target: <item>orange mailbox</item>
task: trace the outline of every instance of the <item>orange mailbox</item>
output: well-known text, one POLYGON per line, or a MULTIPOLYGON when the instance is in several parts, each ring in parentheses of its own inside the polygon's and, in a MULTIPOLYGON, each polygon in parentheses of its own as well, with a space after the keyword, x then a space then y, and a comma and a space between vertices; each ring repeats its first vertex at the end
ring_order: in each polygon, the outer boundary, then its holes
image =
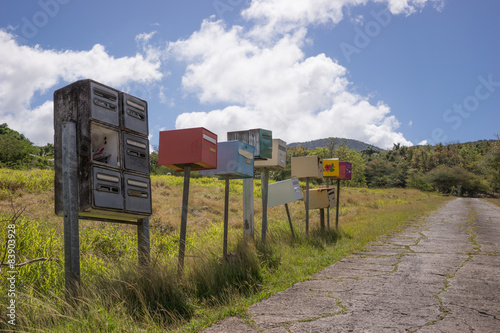
POLYGON ((177 171, 183 171, 188 165, 193 170, 200 170, 213 169, 217 168, 217 135, 204 128, 201 127, 197 128, 183 129, 164 131, 160 132, 159 142, 158 165, 164 165, 177 171))

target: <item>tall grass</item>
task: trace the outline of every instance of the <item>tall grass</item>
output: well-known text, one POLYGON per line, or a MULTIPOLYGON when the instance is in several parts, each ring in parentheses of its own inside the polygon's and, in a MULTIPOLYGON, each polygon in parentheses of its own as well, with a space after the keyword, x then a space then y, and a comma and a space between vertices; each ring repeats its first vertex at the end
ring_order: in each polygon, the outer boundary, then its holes
MULTIPOLYGON (((283 206, 268 209, 269 227, 265 246, 260 243, 260 198, 256 195, 255 208, 256 214, 255 245, 242 242, 242 213, 241 182, 235 181, 230 194, 229 253, 227 260, 222 258, 222 203, 224 182, 213 178, 192 178, 185 270, 182 276, 177 275, 178 228, 179 210, 183 178, 175 176, 152 177, 153 197, 153 214, 150 219, 152 260, 151 269, 137 267, 137 235, 134 227, 120 224, 86 221, 80 222, 80 244, 82 287, 81 297, 74 303, 67 303, 64 296, 64 265, 62 219, 53 215, 51 205, 44 201, 53 192, 51 171, 43 171, 39 179, 29 174, 24 176, 0 169, 0 184, 19 184, 15 185, 1 185, 9 194, 17 190, 18 196, 13 200, 15 211, 8 211, 7 196, 0 201, 3 205, 0 221, 0 254, 5 248, 6 224, 15 222, 16 226, 18 262, 44 257, 48 259, 17 268, 17 280, 18 322, 17 329, 33 332, 39 331, 62 332, 132 332, 197 331, 228 315, 245 316, 246 307, 292 285, 353 252, 361 250, 366 243, 385 233, 396 232, 449 199, 413 190, 393 189, 377 190, 350 188, 341 190, 340 229, 336 231, 332 220, 329 230, 321 231, 319 227, 319 215, 317 211, 310 211, 310 233, 306 236, 304 224, 305 210, 302 202, 289 204, 296 237, 292 236, 283 206), (19 208, 26 204, 35 206, 37 211, 28 209, 16 218, 19 208), (39 216, 52 216, 40 220, 39 216)), ((4 269, 0 275, 0 313, 5 313, 7 276, 4 269)), ((12 328, 0 314, 0 330, 12 328)), ((261 190, 256 181, 256 193, 261 190)))

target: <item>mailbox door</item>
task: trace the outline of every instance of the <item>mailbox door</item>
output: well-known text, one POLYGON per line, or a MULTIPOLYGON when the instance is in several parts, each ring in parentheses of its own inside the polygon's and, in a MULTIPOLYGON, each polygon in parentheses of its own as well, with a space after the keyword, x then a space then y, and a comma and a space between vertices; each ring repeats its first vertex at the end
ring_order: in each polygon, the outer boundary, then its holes
POLYGON ((200 169, 212 169, 217 167, 217 135, 209 131, 202 127, 201 132, 201 143, 200 141, 201 149, 201 160, 198 164, 202 165, 200 169))
POLYGON ((91 135, 91 158, 92 162, 105 164, 109 166, 117 167, 121 167, 120 160, 121 160, 120 153, 120 139, 119 132, 111 128, 105 127, 93 122, 90 127, 91 135))
POLYGON ((91 110, 90 115, 92 118, 114 126, 119 126, 119 95, 118 91, 109 88, 99 84, 95 82, 90 82, 90 100, 91 110))
POLYGON ((277 166, 280 168, 285 169, 286 167, 286 143, 283 141, 278 139, 277 150, 277 166))
POLYGON ((124 186, 125 206, 125 210, 129 212, 141 213, 148 214, 152 214, 151 193, 151 187, 149 178, 128 174, 124 174, 124 186))
POLYGON ((93 205, 96 207, 123 210, 122 181, 120 172, 97 167, 93 167, 93 205))
POLYGON ((123 120, 123 124, 126 129, 139 133, 146 136, 148 135, 148 131, 147 102, 127 94, 123 93, 122 96, 123 120))
POLYGON ((259 138, 260 150, 259 158, 268 159, 272 158, 273 143, 272 136, 272 131, 263 129, 260 129, 259 132, 260 140, 259 138))
POLYGON ((149 144, 148 140, 127 133, 123 133, 123 147, 124 165, 124 169, 131 170, 143 173, 149 173, 149 144))

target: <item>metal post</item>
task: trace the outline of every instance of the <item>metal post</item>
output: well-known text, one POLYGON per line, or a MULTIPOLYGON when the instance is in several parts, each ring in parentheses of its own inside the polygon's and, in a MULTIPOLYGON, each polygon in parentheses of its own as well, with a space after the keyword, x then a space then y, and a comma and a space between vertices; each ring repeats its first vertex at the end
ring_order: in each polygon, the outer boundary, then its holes
POLYGON ((288 205, 289 204, 285 204, 286 211, 288 218, 289 223, 291 231, 292 237, 295 238, 293 227, 293 226, 289 210, 288 205))
POLYGON ((228 233, 228 226, 229 196, 229 176, 225 176, 225 190, 224 211, 224 228, 223 249, 223 257, 226 261, 227 259, 227 253, 228 233))
POLYGON ((267 217, 268 195, 268 189, 269 173, 269 169, 266 168, 262 170, 261 175, 261 180, 262 202, 262 244, 265 245, 266 241, 267 229, 268 225, 267 224, 267 217))
POLYGON ((64 220, 64 242, 65 264, 65 289, 67 300, 72 299, 78 296, 80 287, 80 269, 79 246, 78 195, 77 151, 76 123, 68 122, 62 125, 62 161, 63 183, 63 198, 64 220))
POLYGON ((138 243, 138 258, 139 266, 144 267, 148 267, 150 263, 150 237, 149 222, 149 218, 145 218, 138 221, 137 227, 138 243))
POLYGON ((306 204, 305 202, 306 208, 306 235, 308 235, 309 229, 309 178, 306 178, 306 204))
POLYGON ((189 194, 189 187, 191 167, 187 165, 184 170, 184 179, 183 194, 182 205, 181 222, 180 235, 179 250, 178 267, 178 271, 179 275, 183 273, 184 267, 185 246, 187 223, 188 204, 189 194))
POLYGON ((244 229, 244 233, 245 239, 249 239, 254 240, 254 187, 253 178, 243 179, 243 207, 244 229))
MULTIPOLYGON (((329 231, 330 229, 330 205, 327 209, 327 227, 329 231)), ((330 180, 328 177, 326 180, 326 186, 328 192, 330 180)))
POLYGON ((321 210, 320 208, 320 223, 321 231, 325 232, 325 212, 323 207, 321 210))
POLYGON ((340 189, 340 179, 338 179, 337 182, 337 199, 336 216, 336 222, 335 227, 336 225, 336 231, 338 231, 339 212, 339 207, 340 189))

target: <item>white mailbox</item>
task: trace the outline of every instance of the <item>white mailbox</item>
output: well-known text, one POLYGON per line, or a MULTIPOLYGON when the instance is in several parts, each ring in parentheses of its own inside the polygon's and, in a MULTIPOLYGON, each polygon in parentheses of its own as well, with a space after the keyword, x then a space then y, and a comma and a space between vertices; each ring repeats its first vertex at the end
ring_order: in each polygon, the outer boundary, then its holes
POLYGON ((278 182, 269 184, 268 189, 268 206, 271 207, 282 205, 293 202, 303 199, 303 197, 298 178, 293 178, 278 182))
POLYGON ((255 160, 255 168, 267 168, 275 170, 281 170, 286 168, 286 142, 280 139, 272 139, 272 158, 265 160, 255 160))

